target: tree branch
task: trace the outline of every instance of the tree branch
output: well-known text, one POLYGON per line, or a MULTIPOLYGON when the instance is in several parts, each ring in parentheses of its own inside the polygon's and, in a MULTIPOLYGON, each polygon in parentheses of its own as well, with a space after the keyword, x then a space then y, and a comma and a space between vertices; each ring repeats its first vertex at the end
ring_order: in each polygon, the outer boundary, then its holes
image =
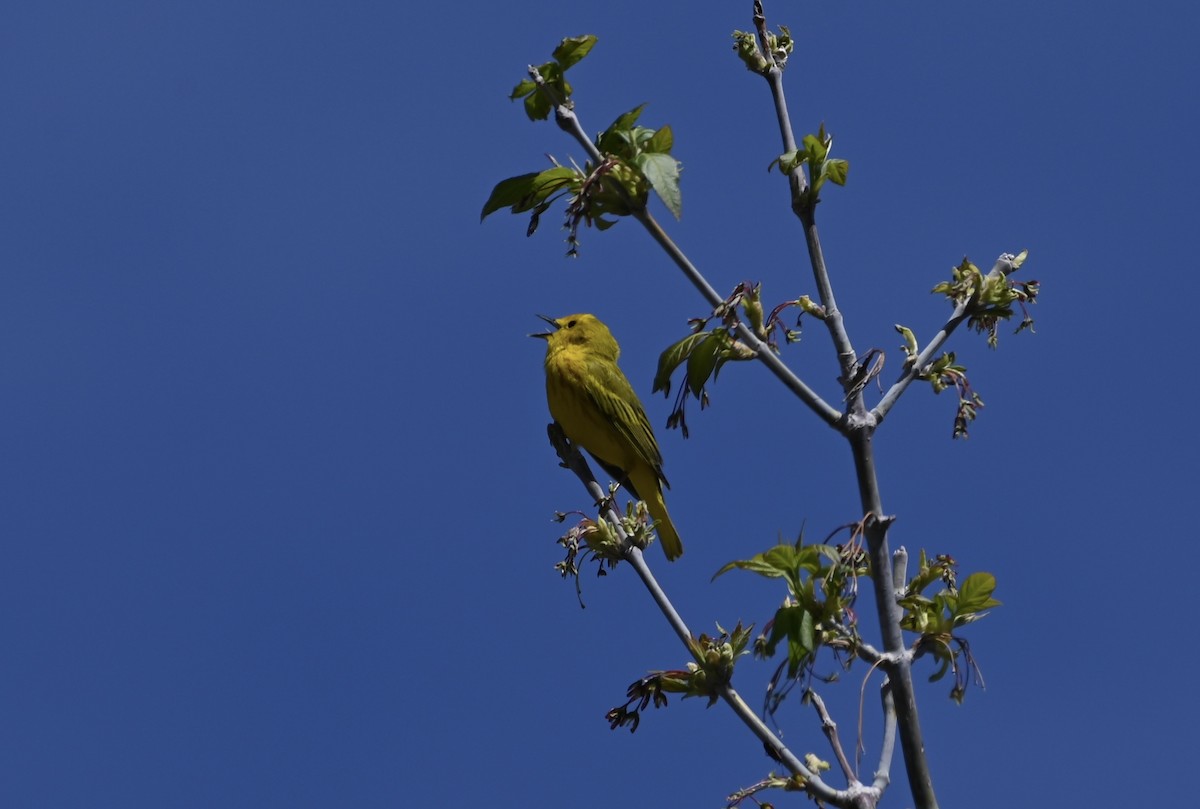
MULTIPOLYGON (((801 221, 819 298, 826 313, 825 321, 837 352, 843 383, 848 386, 855 374, 857 358, 835 299, 815 222, 814 206, 804 201, 809 186, 802 165, 797 165, 788 176, 792 209, 801 221)), ((769 86, 776 114, 784 154, 796 151, 797 145, 788 110, 783 84, 783 67, 777 63, 768 45, 766 20, 760 0, 754 0, 754 19, 760 51, 769 65, 762 73, 769 86)), ((859 408, 861 413, 861 397, 855 396, 859 408)))
MULTIPOLYGON (((757 352, 757 357, 823 421, 846 435, 851 445, 863 513, 877 614, 883 639, 883 652, 864 646, 858 656, 872 659, 888 673, 882 693, 885 717, 883 749, 872 787, 864 787, 855 777, 837 739, 835 726, 821 705, 817 708, 851 788, 835 791, 795 757, 745 703, 730 684, 723 685, 718 693, 743 721, 796 774, 806 779, 811 795, 837 806, 873 806, 888 784, 895 737, 899 735, 913 799, 918 809, 938 809, 920 727, 911 672, 911 655, 905 647, 894 575, 903 577, 904 557, 889 554, 887 534, 892 518, 884 516, 872 448, 873 432, 911 382, 917 379, 952 332, 968 314, 969 303, 960 304, 942 330, 893 385, 873 411, 866 411, 862 385, 855 386, 860 364, 837 305, 816 226, 814 208, 801 165, 788 174, 793 210, 801 221, 820 302, 837 356, 848 404, 844 415, 809 389, 745 324, 737 324, 738 338, 757 352)), ((782 70, 768 47, 766 23, 760 0, 754 0, 755 22, 760 48, 768 63, 762 74, 770 87, 785 153, 797 149, 782 84, 782 70)), ((713 308, 724 301, 644 207, 631 200, 630 211, 713 308)), ((653 577, 641 552, 621 533, 628 559, 682 642, 691 650, 691 633, 653 577)), ((529 74, 552 97, 557 125, 574 138, 597 165, 605 159, 586 134, 572 108, 546 86, 535 67, 529 74)), ((559 453, 599 503, 606 496, 578 452, 559 453)), ((619 515, 610 509, 607 514, 621 532, 619 515)))
POLYGON ((914 802, 919 809, 934 809, 938 806, 923 742, 911 673, 911 656, 906 649, 900 624, 902 612, 896 598, 892 561, 888 550, 887 529, 894 518, 884 517, 874 462, 871 431, 861 430, 851 434, 851 445, 854 458, 862 508, 867 516, 864 523, 872 574, 871 578, 885 654, 881 664, 889 675, 906 769, 914 802))
POLYGON ((890 785, 890 766, 893 759, 896 734, 896 715, 890 680, 885 679, 881 687, 881 699, 884 719, 883 740, 878 763, 872 785, 882 793, 890 785))
MULTIPOLYGON (((971 315, 972 301, 964 301, 957 304, 950 317, 942 328, 912 362, 907 365, 901 375, 871 412, 877 423, 882 421, 911 382, 921 377, 928 367, 934 356, 942 347, 958 326, 971 315)), ((1011 271, 1011 264, 1006 256, 1001 256, 994 264, 991 273, 1011 271)))
POLYGON ((822 728, 828 740, 848 782, 852 786, 860 783, 856 773, 846 756, 837 733, 837 725, 829 714, 823 701, 818 693, 810 688, 806 690, 805 695, 812 703, 822 724, 822 728))
MULTIPOLYGON (((809 793, 820 800, 841 807, 862 806, 862 795, 874 795, 874 800, 864 805, 874 806, 878 799, 878 793, 853 781, 851 790, 838 790, 827 784, 794 755, 758 716, 747 705, 729 682, 718 687, 718 694, 747 726, 778 758, 792 773, 804 779, 809 793)), ((685 648, 691 653, 693 636, 650 570, 641 550, 631 544, 621 525, 621 517, 610 504, 603 516, 611 522, 625 549, 623 555, 638 575, 685 648)), ((589 494, 599 503, 607 502, 607 495, 596 479, 583 455, 567 438, 555 422, 548 426, 548 434, 552 445, 565 466, 577 476, 589 494)))
MULTIPOLYGON (((920 809, 936 809, 937 805, 919 724, 909 656, 906 652, 900 622, 903 616, 895 595, 892 562, 888 550, 887 529, 892 520, 884 516, 873 455, 872 440, 878 416, 867 412, 863 399, 864 386, 849 388, 857 373, 857 357, 837 306, 816 227, 813 201, 800 195, 798 183, 792 181, 792 207, 802 224, 820 300, 826 311, 826 322, 837 353, 843 383, 849 395, 849 413, 856 417, 844 431, 850 441, 863 511, 876 605, 885 654, 882 663, 888 673, 913 800, 920 809)), ((784 98, 781 69, 769 52, 766 21, 760 0, 754 0, 754 18, 761 50, 769 63, 763 75, 771 89, 785 152, 796 148, 784 98)), ((792 173, 802 172, 799 164, 792 173)))
MULTIPOLYGON (((735 328, 739 339, 755 351, 757 359, 761 362, 793 393, 813 411, 821 420, 834 429, 843 430, 844 415, 826 402, 793 373, 783 361, 748 327, 739 321, 735 328)), ((715 309, 723 300, 663 230, 649 212, 635 207, 634 216, 660 245, 715 309)))
MULTIPOLYGON (((794 374, 791 370, 751 329, 739 322, 735 328, 738 338, 755 352, 756 356, 774 375, 824 422, 835 429, 842 430, 843 414, 823 400, 819 395, 794 374)), ((668 255, 706 301, 714 309, 722 304, 724 300, 649 212, 634 200, 627 199, 632 215, 668 255)), ((546 85, 538 70, 530 65, 528 74, 550 97, 555 109, 555 120, 560 129, 573 137, 585 150, 593 162, 599 164, 604 158, 596 146, 586 134, 574 110, 557 97, 552 88, 546 85)))
POLYGON ((749 707, 731 685, 727 683, 719 687, 719 694, 734 712, 779 759, 791 772, 804 778, 810 794, 820 800, 841 807, 869 806, 874 808, 881 794, 871 788, 865 788, 855 780, 846 790, 837 790, 824 783, 816 773, 808 775, 811 771, 798 759, 749 707))

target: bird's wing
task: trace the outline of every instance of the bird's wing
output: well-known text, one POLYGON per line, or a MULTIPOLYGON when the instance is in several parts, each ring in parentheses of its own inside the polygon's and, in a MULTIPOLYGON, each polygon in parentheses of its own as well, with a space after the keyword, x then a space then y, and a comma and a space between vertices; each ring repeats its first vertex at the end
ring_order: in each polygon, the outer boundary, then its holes
POLYGON ((669 488, 669 484, 662 472, 662 458, 650 424, 638 398, 627 379, 614 362, 596 362, 590 367, 588 377, 594 384, 589 385, 588 394, 597 408, 603 415, 633 447, 638 457, 654 470, 659 479, 669 488))

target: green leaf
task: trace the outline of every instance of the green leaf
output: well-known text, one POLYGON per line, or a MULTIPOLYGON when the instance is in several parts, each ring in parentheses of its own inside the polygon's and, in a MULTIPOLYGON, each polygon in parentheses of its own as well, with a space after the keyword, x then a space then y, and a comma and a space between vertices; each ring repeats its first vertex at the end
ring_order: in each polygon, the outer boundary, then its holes
POLYGON ((669 153, 673 145, 673 133, 670 125, 665 125, 653 133, 653 135, 643 146, 645 151, 653 153, 669 153))
POLYGON ((759 557, 755 557, 747 560, 736 560, 728 562, 715 572, 712 578, 714 580, 725 573, 735 569, 744 570, 758 574, 768 578, 779 578, 782 574, 773 567, 763 563, 759 557))
POLYGON ((776 158, 768 167, 769 172, 777 163, 782 174, 790 175, 798 165, 804 162, 808 156, 797 150, 791 150, 776 158))
POLYGON ((802 615, 797 634, 797 641, 805 655, 815 650, 814 625, 813 615, 810 610, 805 610, 802 615))
POLYGON ((620 129, 611 131, 604 140, 605 147, 603 151, 607 154, 613 155, 625 159, 630 159, 638 153, 636 137, 636 133, 639 128, 632 129, 620 129))
POLYGON ((660 354, 658 365, 651 393, 656 393, 660 390, 669 395, 671 376, 679 365, 686 360, 694 348, 708 336, 710 332, 703 331, 691 334, 670 346, 660 354))
POLYGON ((815 543, 796 548, 796 565, 806 571, 813 576, 819 576, 822 572, 822 560, 838 565, 841 561, 841 553, 833 546, 819 543, 815 543))
POLYGON ((809 610, 799 605, 792 604, 780 608, 775 614, 765 651, 768 656, 773 656, 780 641, 786 638, 788 643, 788 667, 789 677, 795 677, 812 655, 815 649, 815 636, 813 615, 809 610))
POLYGON ((625 150, 621 148, 627 141, 628 133, 636 122, 646 105, 644 103, 619 116, 597 139, 597 146, 602 152, 625 156, 625 150))
POLYGON ((720 331, 714 331, 692 351, 687 364, 687 381, 689 388, 694 396, 699 399, 703 388, 715 369, 725 333, 720 331))
POLYGON ((628 142, 635 148, 640 151, 649 140, 655 133, 655 130, 644 126, 634 126, 629 131, 628 142))
POLYGON ((623 130, 631 129, 639 118, 647 103, 645 102, 621 115, 609 126, 608 131, 623 130))
POLYGON ((534 121, 539 120, 546 120, 549 116, 551 109, 551 105, 549 100, 545 94, 541 92, 534 92, 525 97, 524 104, 524 109, 529 119, 534 121))
POLYGON ((774 655, 779 640, 792 637, 796 635, 803 615, 806 611, 801 607, 793 604, 784 606, 778 609, 772 621, 771 630, 767 642, 766 651, 769 656, 774 655))
POLYGON ((825 162, 823 172, 828 179, 838 185, 843 186, 846 184, 849 166, 847 161, 843 159, 830 159, 825 162))
POLYGON ((803 146, 811 165, 825 160, 828 152, 826 145, 814 135, 810 134, 803 137, 803 146))
POLYGON ((977 572, 967 577, 960 585, 957 607, 953 612, 957 615, 973 614, 1002 604, 991 597, 997 584, 995 578, 991 573, 977 572))
POLYGON ((764 563, 783 574, 789 574, 801 566, 804 553, 808 548, 799 549, 795 546, 790 544, 778 544, 757 557, 762 559, 764 563))
POLYGON ((515 213, 541 203, 552 194, 580 180, 579 176, 573 168, 557 166, 539 173, 534 179, 531 193, 527 200, 522 201, 523 208, 513 210, 515 213))
POLYGON ((818 543, 803 545, 801 540, 796 544, 783 543, 775 546, 746 560, 738 560, 729 563, 715 575, 719 575, 733 568, 748 570, 773 578, 792 574, 797 571, 806 572, 815 577, 823 573, 822 560, 835 564, 841 562, 841 555, 835 547, 818 543))
POLYGON ((901 347, 906 357, 906 365, 915 360, 919 353, 919 347, 917 339, 914 332, 910 329, 900 324, 895 324, 894 329, 903 336, 904 342, 901 347))
POLYGON ((597 37, 593 35, 584 35, 576 37, 564 38, 553 53, 553 57, 562 67, 564 71, 580 61, 588 54, 597 42, 597 37))
POLYGON ((502 208, 516 205, 522 199, 532 191, 534 178, 538 177, 538 173, 531 173, 508 178, 502 181, 495 186, 484 206, 481 213, 481 221, 488 215, 502 208))
POLYGON ((948 671, 951 660, 949 657, 945 657, 939 656, 941 664, 939 668, 928 678, 930 683, 936 682, 942 679, 948 671))
POLYGON ((524 79, 515 86, 509 98, 512 100, 526 96, 536 90, 537 84, 531 79, 524 79))
POLYGON ((578 177, 574 169, 560 165, 542 172, 522 175, 506 179, 496 185, 484 206, 481 213, 481 221, 489 214, 505 207, 511 207, 513 213, 518 213, 538 207, 551 195, 561 189, 577 181, 578 177))
MULTIPOLYGON (((544 120, 548 118, 552 108, 551 102, 547 93, 543 91, 531 80, 523 80, 513 90, 512 100, 524 94, 524 106, 527 116, 532 120, 544 120)), ((570 84, 564 78, 562 65, 552 60, 537 67, 538 72, 548 88, 552 88, 557 96, 564 102, 568 101, 572 91, 570 84)))
POLYGON ((641 153, 634 162, 642 171, 659 197, 677 220, 681 218, 681 193, 679 187, 679 163, 668 154, 656 153, 641 153))
POLYGON ((732 569, 746 570, 768 578, 779 578, 788 575, 796 566, 796 549, 790 545, 778 545, 763 553, 757 554, 749 559, 731 561, 724 566, 714 574, 713 579, 732 569))

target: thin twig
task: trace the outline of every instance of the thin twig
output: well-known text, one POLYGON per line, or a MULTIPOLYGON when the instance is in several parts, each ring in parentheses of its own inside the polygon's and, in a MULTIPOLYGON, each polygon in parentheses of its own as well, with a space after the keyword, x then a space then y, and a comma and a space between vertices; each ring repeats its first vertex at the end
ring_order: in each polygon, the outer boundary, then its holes
MULTIPOLYGON (((851 806, 861 801, 861 794, 868 790, 855 781, 848 790, 838 790, 831 787, 814 774, 805 774, 811 772, 782 742, 749 707, 728 682, 718 688, 722 698, 736 714, 769 749, 773 751, 790 771, 805 778, 807 788, 810 794, 819 800, 839 806, 851 806)), ((876 793, 873 800, 869 805, 873 806, 879 797, 876 793)))
MULTIPOLYGON (((882 657, 879 662, 872 665, 863 677, 860 688, 857 717, 857 739, 855 747, 855 764, 856 770, 861 762, 861 756, 866 751, 863 743, 864 729, 864 716, 865 690, 872 674, 884 663, 882 657)), ((885 738, 885 743, 889 742, 885 738)))
MULTIPOLYGON (((825 316, 822 320, 827 327, 836 350, 843 384, 847 386, 855 376, 858 360, 834 294, 817 229, 814 212, 810 208, 800 216, 819 297, 825 310, 825 316)), ((861 389, 850 396, 850 411, 865 416, 861 389)))
MULTIPOLYGON (((857 797, 831 787, 797 758, 749 707, 730 684, 726 683, 719 687, 718 693, 734 712, 760 740, 771 749, 792 773, 805 779, 808 791, 817 799, 839 806, 850 806, 857 797)), ((693 637, 685 623, 653 575, 640 549, 632 545, 621 526, 620 517, 611 504, 604 516, 609 520, 625 548, 624 556, 634 569, 678 637, 690 653, 693 637)), ((592 472, 586 460, 572 443, 552 424, 549 431, 551 442, 562 461, 580 480, 589 494, 598 502, 606 502, 606 494, 592 472)))
MULTIPOLYGON (((801 221, 819 298, 826 314, 823 319, 829 331, 837 353, 842 379, 848 381, 853 378, 857 359, 834 295, 815 222, 814 206, 805 200, 809 185, 800 164, 788 175, 792 209, 801 221)), ((758 37, 759 49, 769 64, 762 74, 769 86, 775 110, 784 155, 793 152, 798 148, 789 114, 783 84, 783 68, 776 63, 767 41, 767 25, 761 2, 754 0, 754 20, 758 37)), ((861 397, 852 397, 852 410, 861 410, 861 397)))
POLYGON ((896 715, 890 680, 886 678, 881 687, 881 699, 883 710, 884 725, 882 738, 883 742, 872 786, 882 792, 886 790, 890 783, 890 768, 894 753, 894 747, 896 736, 896 715))
POLYGON ((805 695, 812 703, 821 721, 823 730, 828 740, 849 784, 856 785, 860 783, 856 773, 847 758, 842 747, 837 731, 837 725, 831 717, 826 708, 825 704, 819 694, 811 689, 807 689, 805 695))
MULTIPOLYGON (((917 356, 913 361, 906 365, 904 371, 871 412, 877 423, 882 421, 911 382, 920 378, 926 371, 936 352, 938 352, 958 326, 970 316, 971 301, 959 302, 946 323, 930 342, 917 356)), ((1002 255, 993 266, 991 273, 1011 271, 1011 262, 1002 255)))
POLYGON ((942 347, 954 331, 968 315, 969 305, 965 302, 957 305, 951 316, 926 347, 914 360, 907 365, 899 378, 886 392, 879 402, 872 410, 876 423, 882 422, 908 386, 926 371, 934 354, 942 347))
MULTIPOLYGON (((825 401, 793 373, 783 361, 748 327, 739 321, 736 325, 736 331, 739 339, 755 351, 756 358, 761 362, 791 391, 828 425, 840 431, 846 430, 844 415, 825 401)), ((724 302, 685 255, 658 224, 651 214, 643 209, 635 209, 634 215, 708 301, 715 308, 724 302)))
MULTIPOLYGON (((740 340, 754 351, 757 358, 825 423, 838 430, 844 430, 844 416, 840 411, 830 405, 793 373, 773 351, 748 327, 739 322, 735 329, 740 340)), ((628 203, 634 217, 667 254, 713 309, 723 304, 724 300, 643 205, 629 198, 628 203)), ((594 162, 599 163, 604 159, 597 147, 586 134, 574 110, 558 100, 552 88, 545 84, 537 69, 531 66, 529 70, 533 79, 550 97, 555 109, 555 120, 560 128, 575 139, 585 150, 594 162)))
POLYGON ((895 596, 898 600, 903 597, 907 579, 908 552, 904 546, 900 546, 892 554, 893 563, 892 568, 892 573, 893 583, 896 585, 895 596))

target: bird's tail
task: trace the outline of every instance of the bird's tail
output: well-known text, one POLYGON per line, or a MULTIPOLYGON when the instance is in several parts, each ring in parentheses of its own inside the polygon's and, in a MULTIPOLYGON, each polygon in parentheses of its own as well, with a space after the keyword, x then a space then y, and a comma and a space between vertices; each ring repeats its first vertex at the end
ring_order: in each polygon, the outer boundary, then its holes
POLYGON ((660 487, 656 484, 647 494, 649 495, 645 501, 651 516, 657 521, 656 530, 662 546, 668 560, 672 561, 682 555, 683 551, 682 543, 667 511, 660 487))

